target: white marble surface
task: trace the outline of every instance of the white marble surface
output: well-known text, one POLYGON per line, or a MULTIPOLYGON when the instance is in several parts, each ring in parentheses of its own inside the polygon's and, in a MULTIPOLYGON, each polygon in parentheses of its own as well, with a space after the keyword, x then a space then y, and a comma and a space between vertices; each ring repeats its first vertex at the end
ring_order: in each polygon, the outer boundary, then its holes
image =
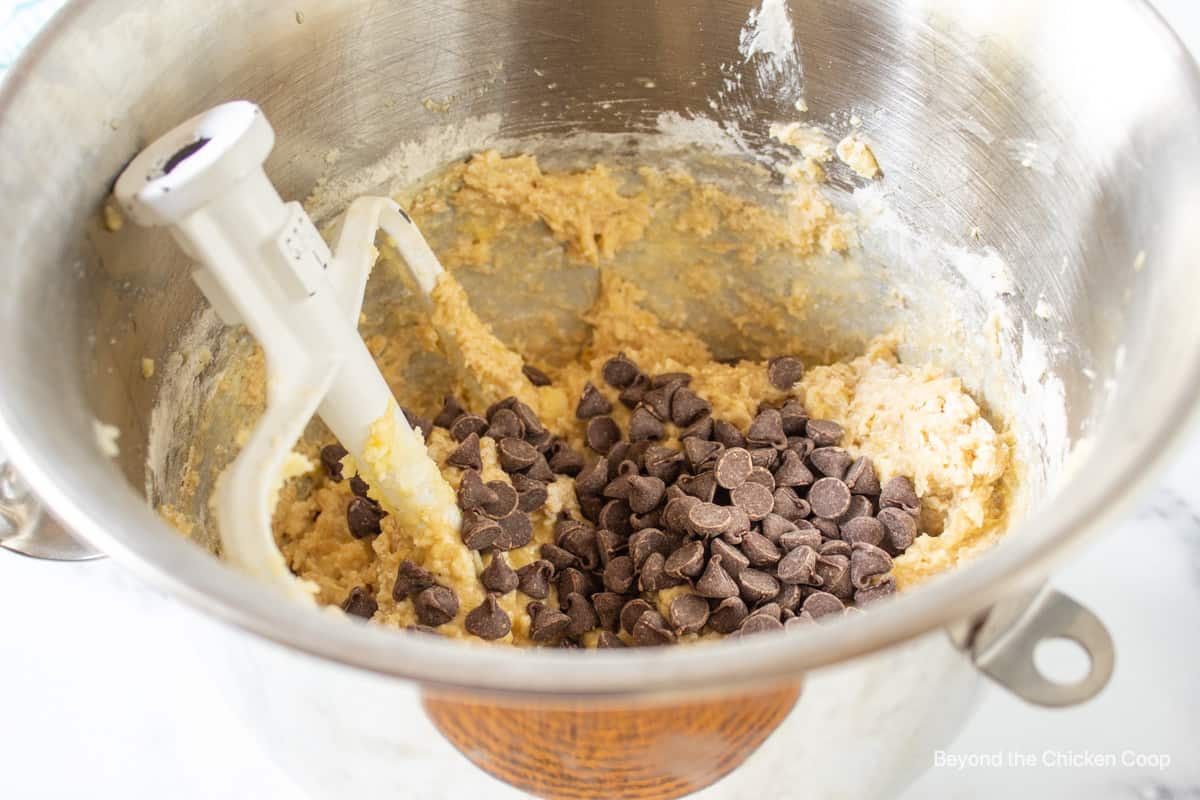
MULTIPOLYGON (((110 561, 70 565, 32 561, 0 552, 0 709, 0 797, 29 798, 77 796, 207 798, 221 796, 291 799, 305 796, 265 755, 203 670, 214 654, 200 652, 199 640, 212 642, 217 624, 136 581, 110 561)), ((947 752, 951 756, 1029 757, 1032 766, 933 767, 905 798, 1089 797, 1098 800, 1200 800, 1200 485, 1200 436, 1193 436, 1168 472, 1129 519, 1098 540, 1057 574, 1053 583, 1095 611, 1114 635, 1118 659, 1112 683, 1099 698, 1079 708, 1051 711, 1026 706, 1000 690, 989 690, 975 719, 947 752), (1168 766, 1098 766, 1093 756, 1126 754, 1169 758, 1168 766), (1046 759, 1074 757, 1080 766, 1049 766, 1046 759)), ((56 0, 0 0, 0 72, 13 51, 12 41, 43 20, 56 0)), ((1161 0, 1157 4, 1194 50, 1200 50, 1200 6, 1193 0, 1161 0)), ((463 761, 459 795, 495 796, 486 780, 463 761)), ((448 767, 444 759, 429 770, 448 767)))

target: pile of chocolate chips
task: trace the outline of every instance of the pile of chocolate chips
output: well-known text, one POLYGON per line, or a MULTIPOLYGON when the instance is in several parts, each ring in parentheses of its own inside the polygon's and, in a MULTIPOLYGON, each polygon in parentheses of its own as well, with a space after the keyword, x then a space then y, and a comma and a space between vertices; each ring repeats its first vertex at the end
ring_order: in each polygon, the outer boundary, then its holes
MULTIPOLYGON (((457 496, 465 517, 461 537, 468 548, 493 554, 480 578, 488 597, 465 617, 468 632, 485 639, 499 639, 511 631, 511 621, 496 600, 517 588, 529 597, 530 639, 543 643, 577 647, 584 635, 598 629, 597 646, 662 645, 691 633, 748 634, 802 624, 894 593, 892 563, 916 538, 921 504, 908 477, 895 477, 881 486, 869 458, 854 458, 839 446, 844 431, 833 421, 810 418, 795 397, 776 405, 764 401, 746 431, 713 416, 711 404, 690 388, 691 376, 682 372, 649 376, 622 353, 604 364, 601 377, 632 412, 625 432, 611 416, 612 404, 591 382, 585 386, 576 409, 591 455, 589 459, 549 432, 528 406, 511 397, 474 416, 450 396, 432 424, 447 428, 459 444, 446 462, 465 471, 457 496), (563 512, 555 524, 555 543, 540 546, 540 559, 514 571, 502 553, 528 544, 533 534, 529 515, 547 500, 546 484, 559 475, 573 477, 582 520, 563 512), (484 436, 495 438, 500 464, 512 482, 482 480, 479 440, 484 436), (686 586, 671 600, 666 617, 659 613, 652 593, 686 586), (557 588, 558 607, 547 604, 551 584, 557 588), (662 444, 676 431, 680 447, 662 444)), ((403 562, 394 593, 397 601, 411 599, 422 629, 433 629, 455 617, 458 597, 415 563, 403 562)), ((377 533, 381 511, 358 490, 347 515, 355 536, 377 533)), ((784 355, 767 363, 771 385, 788 392, 803 375, 800 360, 784 355)), ((342 608, 368 617, 376 611, 366 589, 354 589, 342 608)), ((548 383, 543 372, 527 370, 535 385, 548 383)))

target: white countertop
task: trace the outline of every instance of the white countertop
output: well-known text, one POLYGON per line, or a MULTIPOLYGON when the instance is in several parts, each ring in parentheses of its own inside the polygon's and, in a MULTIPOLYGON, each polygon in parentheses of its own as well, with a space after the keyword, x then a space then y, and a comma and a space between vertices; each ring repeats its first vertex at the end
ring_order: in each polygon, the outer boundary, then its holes
MULTIPOLYGON (((27 798, 75 796, 190 799, 226 796, 290 799, 306 796, 268 758, 201 669, 197 627, 218 625, 174 600, 140 584, 110 561, 67 564, 34 561, 0 552, 0 709, 0 797, 27 798)), ((1200 436, 1196 436, 1133 516, 1090 546, 1055 576, 1053 584, 1093 610, 1112 632, 1118 656, 1113 681, 1098 698, 1080 707, 1053 711, 1027 706, 998 688, 988 692, 976 717, 947 753, 962 757, 999 754, 1006 763, 1024 755, 1033 766, 955 768, 934 765, 905 798, 1089 797, 1098 800, 1200 800, 1200 485, 1200 436), (1097 766, 1092 756, 1107 754, 1152 761, 1141 766, 1097 766), (1058 759, 1069 759, 1077 766, 1051 766, 1058 759)), ((0 73, 16 48, 63 0, 0 0, 0 73)), ((1160 0, 1156 3, 1196 53, 1200 51, 1200 6, 1193 0, 1160 0)), ((490 781, 479 773, 479 796, 486 796, 490 781)))

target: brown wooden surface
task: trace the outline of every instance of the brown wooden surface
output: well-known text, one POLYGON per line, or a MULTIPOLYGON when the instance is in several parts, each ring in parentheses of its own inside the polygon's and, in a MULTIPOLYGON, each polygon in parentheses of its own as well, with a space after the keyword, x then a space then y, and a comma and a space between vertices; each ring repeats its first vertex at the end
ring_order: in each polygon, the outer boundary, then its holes
POLYGON ((799 683, 760 692, 667 705, 621 706, 556 702, 543 705, 516 706, 511 700, 494 703, 479 698, 425 693, 424 708, 440 731, 472 762, 496 778, 535 795, 556 800, 579 799, 664 800, 681 797, 712 784, 744 761, 788 715, 800 693, 799 683))

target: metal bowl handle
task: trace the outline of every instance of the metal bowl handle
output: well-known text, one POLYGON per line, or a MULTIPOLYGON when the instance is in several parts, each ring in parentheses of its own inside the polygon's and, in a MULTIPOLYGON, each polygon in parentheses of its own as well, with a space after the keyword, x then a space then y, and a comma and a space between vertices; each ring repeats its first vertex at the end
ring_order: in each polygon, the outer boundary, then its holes
POLYGON ((1114 670, 1115 654, 1113 640, 1104 625, 1092 612, 1069 597, 1046 587, 1031 600, 1024 598, 1000 603, 990 611, 971 639, 969 650, 975 664, 981 671, 1019 697, 1033 704, 1049 707, 1069 706, 1085 702, 1096 695, 1106 686, 1114 670), (1072 640, 1086 652, 1090 660, 1088 673, 1073 682, 1061 683, 1050 679, 1039 670, 1035 662, 1034 652, 1040 642, 1058 638, 1072 640))
POLYGON ((28 485, 0 453, 0 548, 34 558, 64 561, 83 561, 102 557, 103 553, 68 533, 64 527, 48 513, 28 485))

